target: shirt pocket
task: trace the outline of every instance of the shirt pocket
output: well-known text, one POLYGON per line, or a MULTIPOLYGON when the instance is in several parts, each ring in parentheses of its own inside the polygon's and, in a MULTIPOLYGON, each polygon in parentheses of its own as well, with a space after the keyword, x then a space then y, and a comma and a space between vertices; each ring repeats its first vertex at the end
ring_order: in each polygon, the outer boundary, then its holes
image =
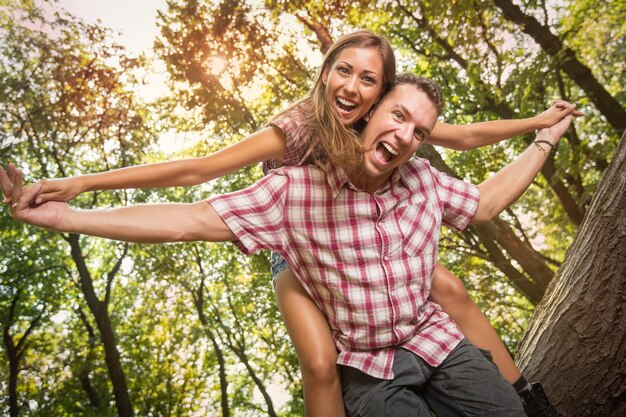
POLYGON ((441 222, 436 210, 430 202, 422 201, 406 206, 400 210, 398 217, 398 223, 403 239, 403 249, 406 254, 411 257, 420 256, 436 249, 440 230, 441 222))

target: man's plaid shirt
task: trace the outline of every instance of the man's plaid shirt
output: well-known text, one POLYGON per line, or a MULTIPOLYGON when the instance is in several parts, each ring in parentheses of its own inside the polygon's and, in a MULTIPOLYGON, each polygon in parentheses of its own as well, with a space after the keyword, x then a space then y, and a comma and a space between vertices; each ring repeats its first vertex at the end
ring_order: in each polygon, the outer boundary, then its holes
POLYGON ((477 208, 479 193, 475 186, 447 176, 432 168, 426 160, 414 158, 396 170, 388 183, 374 194, 355 189, 342 169, 335 168, 326 173, 312 166, 286 167, 274 171, 247 189, 217 197, 208 200, 238 239, 234 243, 246 254, 262 249, 271 249, 284 256, 307 291, 327 317, 339 352, 338 363, 356 368, 374 377, 385 379, 393 379, 392 365, 395 349, 402 347, 420 356, 432 366, 438 366, 464 336, 456 325, 438 305, 428 300, 433 269, 436 261, 441 222, 459 231, 466 226, 477 208))

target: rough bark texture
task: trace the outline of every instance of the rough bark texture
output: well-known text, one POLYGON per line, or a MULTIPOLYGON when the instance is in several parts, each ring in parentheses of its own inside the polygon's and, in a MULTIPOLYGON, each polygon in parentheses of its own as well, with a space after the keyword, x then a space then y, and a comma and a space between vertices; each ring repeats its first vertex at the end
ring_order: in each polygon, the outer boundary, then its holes
POLYGON ((520 347, 517 362, 527 378, 541 381, 553 402, 566 417, 626 416, 626 321, 624 315, 626 304, 626 132, 615 153, 613 160, 602 181, 575 240, 567 252, 564 263, 551 283, 542 302, 538 307, 520 347))

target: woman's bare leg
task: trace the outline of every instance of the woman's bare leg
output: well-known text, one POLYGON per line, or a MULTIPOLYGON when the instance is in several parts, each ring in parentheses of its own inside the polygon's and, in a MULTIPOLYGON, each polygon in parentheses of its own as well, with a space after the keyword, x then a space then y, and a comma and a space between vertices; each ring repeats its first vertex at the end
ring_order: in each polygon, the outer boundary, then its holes
POLYGON ((276 279, 275 288, 278 305, 288 332, 297 354, 301 369, 304 394, 305 413, 309 417, 325 417, 330 416, 345 417, 345 413, 339 372, 336 363, 337 353, 326 318, 311 299, 297 279, 289 267, 280 273, 276 279))
POLYGON ((518 381, 522 375, 514 363, 512 358, 495 330, 470 297, 462 282, 438 262, 434 271, 430 299, 440 305, 444 311, 452 317, 468 339, 477 347, 490 351, 497 366, 507 381, 512 384, 518 381))

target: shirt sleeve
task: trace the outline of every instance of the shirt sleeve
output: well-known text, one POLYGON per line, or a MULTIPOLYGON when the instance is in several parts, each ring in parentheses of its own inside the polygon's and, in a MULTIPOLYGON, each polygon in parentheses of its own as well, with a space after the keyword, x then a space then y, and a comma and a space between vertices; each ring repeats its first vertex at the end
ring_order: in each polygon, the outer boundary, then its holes
POLYGON ((238 240, 232 242, 245 254, 251 254, 261 249, 269 249, 280 252, 283 247, 284 230, 285 196, 288 181, 287 177, 276 173, 271 173, 246 189, 210 198, 206 201, 212 205, 218 214, 231 230, 238 240))
POLYGON ((270 124, 280 129, 285 135, 286 140, 284 156, 282 162, 275 160, 264 161, 263 166, 263 171, 266 175, 271 169, 276 169, 283 165, 294 166, 302 165, 307 159, 311 151, 311 144, 310 131, 307 127, 305 112, 301 108, 296 107, 274 119, 270 124))
POLYGON ((474 185, 449 176, 431 167, 431 171, 435 182, 438 195, 443 207, 442 223, 448 227, 456 231, 460 231, 464 229, 473 217, 478 207, 478 203, 480 198, 480 193, 478 187, 474 185))

